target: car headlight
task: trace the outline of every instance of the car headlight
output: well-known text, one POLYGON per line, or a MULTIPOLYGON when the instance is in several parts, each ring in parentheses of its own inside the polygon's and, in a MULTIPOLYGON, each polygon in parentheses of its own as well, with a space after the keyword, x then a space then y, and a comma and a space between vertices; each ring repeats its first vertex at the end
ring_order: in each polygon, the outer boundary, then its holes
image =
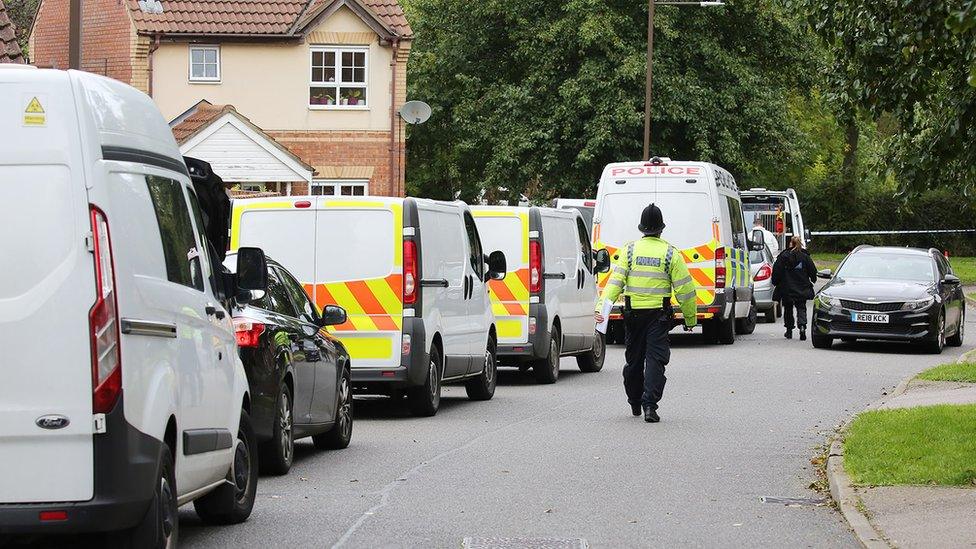
POLYGON ((932 295, 928 297, 923 299, 908 301, 903 304, 902 310, 911 311, 917 311, 926 309, 932 305, 935 301, 935 299, 932 295))
POLYGON ((836 307, 838 308, 841 306, 840 299, 829 295, 821 293, 815 300, 815 306, 823 310, 829 310, 836 307))

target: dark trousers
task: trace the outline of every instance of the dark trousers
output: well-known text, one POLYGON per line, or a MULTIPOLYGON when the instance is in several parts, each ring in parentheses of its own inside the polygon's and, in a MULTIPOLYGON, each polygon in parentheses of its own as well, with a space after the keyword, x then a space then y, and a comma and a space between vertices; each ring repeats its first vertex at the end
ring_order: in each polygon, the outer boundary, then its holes
POLYGON ((633 310, 624 313, 626 347, 625 354, 626 365, 623 370, 625 390, 630 404, 638 404, 656 411, 662 397, 666 382, 665 369, 670 359, 670 346, 669 333, 672 327, 670 318, 662 310, 633 310))
POLYGON ((804 331, 807 327, 807 308, 805 300, 791 300, 785 299, 781 302, 784 309, 784 319, 785 327, 791 330, 796 327, 804 331), (796 313, 794 318, 794 308, 796 313))

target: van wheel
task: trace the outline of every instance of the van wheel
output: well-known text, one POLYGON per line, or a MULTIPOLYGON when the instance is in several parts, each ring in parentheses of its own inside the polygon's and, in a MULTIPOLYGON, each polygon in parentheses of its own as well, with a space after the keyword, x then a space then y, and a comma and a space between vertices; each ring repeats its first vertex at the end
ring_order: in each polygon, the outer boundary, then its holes
POLYGON ((481 374, 477 377, 467 381, 465 385, 466 392, 470 400, 481 401, 490 400, 494 394, 497 382, 497 370, 496 345, 494 337, 489 337, 485 357, 485 366, 481 374))
POLYGON ((736 331, 744 335, 749 335, 754 333, 757 323, 757 311, 755 301, 753 300, 750 305, 750 309, 747 317, 743 319, 736 319, 736 331))
POLYGON ((337 405, 336 412, 332 428, 327 432, 313 436, 313 443, 317 449, 331 449, 335 450, 347 448, 351 442, 353 427, 353 398, 351 388, 351 375, 348 369, 343 368, 338 386, 337 405))
POLYGON ((776 323, 777 318, 776 314, 775 305, 774 308, 769 310, 764 313, 764 319, 765 323, 776 323))
POLYGON ((175 479, 173 459, 171 451, 167 444, 163 443, 160 452, 160 466, 152 501, 142 521, 133 529, 123 534, 124 538, 119 540, 111 539, 107 546, 161 549, 176 547, 178 542, 179 526, 175 479))
POLYGON ((284 475, 288 473, 292 464, 294 449, 293 416, 292 394, 287 384, 282 383, 279 394, 273 426, 272 439, 261 446, 260 453, 261 471, 267 474, 276 475, 284 475))
POLYGON ((606 347, 605 336, 596 331, 593 348, 589 351, 576 357, 578 366, 582 372, 593 373, 601 371, 604 364, 606 347))
POLYGON ((734 317, 724 320, 717 321, 718 343, 725 345, 729 345, 734 344, 736 337, 736 321, 734 317))
POLYGON ((560 363, 561 341, 561 336, 558 328, 554 328, 551 334, 548 354, 546 358, 535 362, 533 366, 534 374, 538 383, 545 384, 550 384, 554 383, 558 380, 560 363))
POLYGON ((242 411, 237 436, 233 446, 232 462, 228 476, 229 484, 225 483, 208 494, 194 502, 194 507, 198 515, 204 522, 212 524, 235 524, 243 522, 249 517, 254 505, 258 475, 257 450, 253 431, 247 411, 242 411))
POLYGON ((412 414, 419 417, 431 417, 437 413, 441 397, 441 380, 442 362, 439 349, 435 346, 431 346, 430 361, 428 375, 424 385, 419 387, 412 387, 407 393, 408 406, 412 414))

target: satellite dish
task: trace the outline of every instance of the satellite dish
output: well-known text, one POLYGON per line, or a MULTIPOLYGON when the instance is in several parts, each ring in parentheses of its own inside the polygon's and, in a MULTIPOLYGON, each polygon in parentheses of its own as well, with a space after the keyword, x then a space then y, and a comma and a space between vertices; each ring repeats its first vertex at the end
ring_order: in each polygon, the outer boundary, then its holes
POLYGON ((401 118, 409 124, 422 124, 429 120, 432 114, 431 106, 421 101, 409 101, 404 104, 399 111, 401 118))

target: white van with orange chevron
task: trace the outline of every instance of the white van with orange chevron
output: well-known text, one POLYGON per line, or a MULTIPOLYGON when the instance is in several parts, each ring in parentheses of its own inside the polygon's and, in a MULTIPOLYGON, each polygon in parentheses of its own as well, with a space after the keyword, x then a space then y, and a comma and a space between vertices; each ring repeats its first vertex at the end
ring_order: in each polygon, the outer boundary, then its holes
MULTIPOLYGON (((749 263, 749 246, 739 190, 732 175, 720 166, 702 162, 674 162, 667 158, 654 158, 646 162, 613 163, 605 167, 599 186, 593 233, 594 247, 607 249, 611 255, 629 242, 642 236, 637 229, 643 208, 654 202, 662 209, 666 226, 662 238, 678 248, 697 286, 698 318, 707 342, 734 344, 736 333, 751 334, 755 328, 757 316, 749 263)), ((608 338, 623 343, 620 305, 613 308, 608 338)), ((600 288, 605 286, 608 275, 601 275, 600 288)))
POLYGON ((579 369, 585 372, 597 372, 603 368, 605 340, 595 329, 593 309, 597 294, 595 261, 586 224, 578 210, 534 207, 480 206, 471 209, 487 247, 502 250, 508 262, 509 273, 504 279, 490 281, 490 295, 498 326, 499 352, 503 364, 516 365, 524 369, 532 368, 539 383, 553 383, 558 380, 561 356, 576 356, 579 369))
POLYGON ((350 353, 354 389, 362 393, 398 395, 406 392, 409 407, 415 415, 432 416, 438 411, 442 383, 463 382, 471 400, 492 399, 496 384, 496 350, 498 334, 487 290, 487 281, 506 277, 505 256, 500 252, 485 256, 475 223, 466 205, 413 198, 370 197, 282 197, 235 201, 232 216, 231 249, 261 242, 269 255, 295 275, 320 309, 328 305, 342 306, 348 313, 347 323, 331 328, 350 353))

